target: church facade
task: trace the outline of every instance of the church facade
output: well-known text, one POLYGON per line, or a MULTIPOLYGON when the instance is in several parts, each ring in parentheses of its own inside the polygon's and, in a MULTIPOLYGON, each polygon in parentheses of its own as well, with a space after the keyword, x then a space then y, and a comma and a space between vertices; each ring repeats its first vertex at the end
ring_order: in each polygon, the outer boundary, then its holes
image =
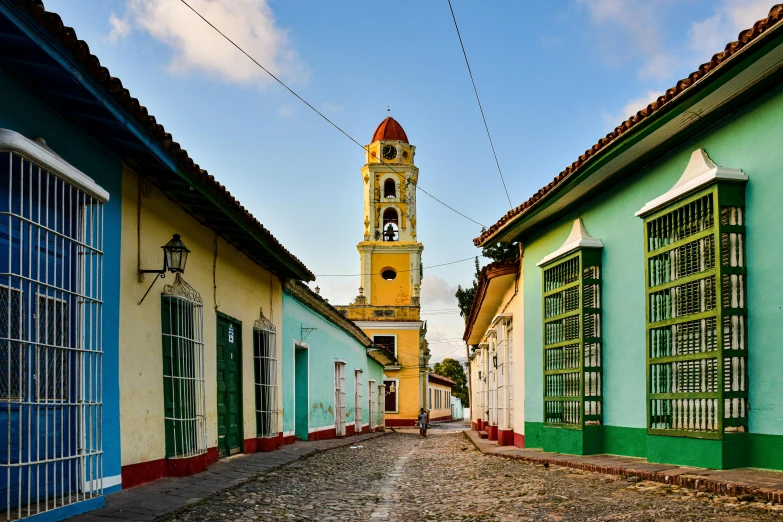
POLYGON ((385 368, 385 410, 386 426, 403 426, 415 424, 420 408, 427 408, 429 351, 425 337, 427 324, 420 319, 420 294, 423 244, 417 240, 416 187, 419 171, 414 162, 415 151, 401 125, 391 117, 387 117, 377 128, 370 143, 366 148, 366 162, 361 171, 364 194, 363 240, 357 244, 361 266, 361 284, 358 295, 351 305, 335 307, 352 320, 377 344, 389 348, 397 358, 397 364, 385 368))

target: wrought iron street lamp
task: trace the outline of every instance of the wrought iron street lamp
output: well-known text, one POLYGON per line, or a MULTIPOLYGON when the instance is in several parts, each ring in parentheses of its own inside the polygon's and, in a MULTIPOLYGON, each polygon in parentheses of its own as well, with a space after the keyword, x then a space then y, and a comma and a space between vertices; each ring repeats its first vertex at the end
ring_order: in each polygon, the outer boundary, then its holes
POLYGON ((160 248, 164 250, 163 268, 159 270, 139 270, 140 274, 152 273, 157 274, 147 291, 139 302, 140 305, 149 293, 158 278, 164 278, 167 271, 176 274, 184 273, 187 258, 190 251, 182 241, 179 234, 173 234, 172 239, 160 248))

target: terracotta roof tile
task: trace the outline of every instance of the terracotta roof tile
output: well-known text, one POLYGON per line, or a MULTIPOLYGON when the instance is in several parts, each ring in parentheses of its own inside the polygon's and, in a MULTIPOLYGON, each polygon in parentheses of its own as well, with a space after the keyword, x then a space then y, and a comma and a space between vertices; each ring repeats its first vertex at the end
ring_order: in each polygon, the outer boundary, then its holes
POLYGON ((528 211, 549 192, 568 179, 582 168, 585 163, 620 138, 637 124, 655 114, 699 80, 707 75, 739 51, 753 42, 762 34, 783 20, 783 4, 777 4, 770 9, 768 17, 758 21, 750 28, 740 32, 737 41, 728 43, 723 51, 715 54, 710 61, 703 64, 695 71, 677 83, 654 101, 627 119, 589 149, 563 171, 555 177, 553 181, 541 189, 525 202, 511 210, 473 241, 475 246, 479 246, 498 232, 504 225, 528 211))
POLYGON ((170 153, 185 171, 209 190, 214 197, 223 203, 251 229, 264 239, 281 257, 287 258, 290 264, 295 266, 311 280, 315 279, 314 274, 297 258, 291 253, 251 214, 247 211, 231 193, 212 176, 198 166, 164 128, 136 98, 132 97, 129 91, 123 87, 121 80, 112 76, 107 68, 100 65, 99 59, 90 53, 88 43, 78 39, 74 29, 65 25, 59 15, 45 10, 42 0, 15 0, 18 5, 24 9, 74 56, 106 91, 170 153))
POLYGON ((387 117, 379 124, 374 133, 371 142, 372 143, 379 140, 388 140, 390 141, 399 140, 409 144, 408 138, 404 130, 398 122, 393 117, 387 117))

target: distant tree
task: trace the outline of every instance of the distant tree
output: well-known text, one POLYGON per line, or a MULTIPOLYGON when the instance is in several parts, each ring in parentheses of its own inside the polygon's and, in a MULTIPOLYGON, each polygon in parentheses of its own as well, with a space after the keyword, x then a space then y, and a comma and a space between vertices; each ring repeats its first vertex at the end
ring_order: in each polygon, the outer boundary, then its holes
POLYGON ((520 254, 518 241, 513 241, 506 244, 498 242, 486 245, 482 250, 482 255, 487 258, 491 259, 493 262, 508 259, 514 259, 518 258, 520 254))
POLYGON ((452 390, 452 395, 457 398, 461 399, 462 403, 464 407, 469 407, 469 396, 467 384, 467 378, 463 366, 459 361, 449 358, 445 358, 442 362, 436 363, 433 367, 433 372, 437 374, 448 378, 452 380, 456 383, 452 390))
POLYGON ((458 301, 458 307, 460 311, 460 315, 467 321, 475 296, 477 289, 477 284, 481 270, 477 256, 475 259, 475 276, 471 287, 462 288, 459 284, 455 295, 458 301))
MULTIPOLYGON (((474 301, 481 272, 481 268, 479 264, 478 257, 475 257, 475 272, 472 286, 463 288, 459 284, 455 295, 458 301, 458 307, 460 311, 460 315, 467 321, 474 301)), ((482 248, 482 255, 494 262, 507 259, 514 259, 519 257, 520 253, 519 241, 513 241, 506 244, 498 242, 492 243, 482 248)))

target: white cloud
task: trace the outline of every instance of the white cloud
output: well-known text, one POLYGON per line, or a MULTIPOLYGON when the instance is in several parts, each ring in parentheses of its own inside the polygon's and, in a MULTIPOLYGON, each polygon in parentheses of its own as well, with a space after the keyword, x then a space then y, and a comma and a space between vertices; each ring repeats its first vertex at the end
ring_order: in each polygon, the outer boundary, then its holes
MULTIPOLYGON (((143 30, 172 49, 173 53, 168 69, 170 73, 182 75, 195 71, 219 78, 224 81, 242 85, 265 86, 275 81, 178 0, 128 0, 127 9, 124 19, 117 21, 117 36, 124 36, 121 31, 124 24, 143 30)), ((299 83, 307 81, 310 70, 301 60, 290 39, 288 31, 279 27, 266 0, 189 0, 190 5, 271 72, 285 81, 299 83)), ((110 19, 115 34, 115 22, 110 19)))
POLYGON ((640 60, 642 64, 638 71, 639 78, 646 80, 659 80, 669 78, 677 64, 676 54, 668 48, 661 27, 660 19, 665 4, 672 4, 671 0, 576 0, 576 4, 586 9, 591 22, 599 29, 593 36, 602 60, 610 65, 620 65, 631 60, 640 60))
POLYGON ((751 27, 757 21, 766 17, 772 4, 771 0, 722 0, 711 16, 705 19, 692 24, 688 34, 688 46, 698 63, 702 63, 710 59, 713 54, 723 50, 728 42, 736 40, 740 31, 751 27))
POLYGON ((109 22, 111 26, 111 30, 108 39, 111 43, 115 43, 118 39, 126 37, 129 34, 131 27, 127 20, 119 18, 114 13, 110 13, 109 22))
POLYGON ((664 94, 662 91, 647 90, 644 94, 627 101, 623 107, 616 113, 604 113, 603 116, 606 125, 612 129, 654 101, 660 96, 664 94))
POLYGON ((457 289, 457 285, 451 285, 444 279, 440 277, 432 275, 427 275, 422 279, 421 290, 421 304, 423 309, 429 309, 444 308, 447 306, 457 309, 457 300, 455 296, 457 289))
POLYGON ((279 116, 288 118, 293 116, 295 111, 295 107, 292 105, 284 105, 279 108, 277 112, 279 116))

